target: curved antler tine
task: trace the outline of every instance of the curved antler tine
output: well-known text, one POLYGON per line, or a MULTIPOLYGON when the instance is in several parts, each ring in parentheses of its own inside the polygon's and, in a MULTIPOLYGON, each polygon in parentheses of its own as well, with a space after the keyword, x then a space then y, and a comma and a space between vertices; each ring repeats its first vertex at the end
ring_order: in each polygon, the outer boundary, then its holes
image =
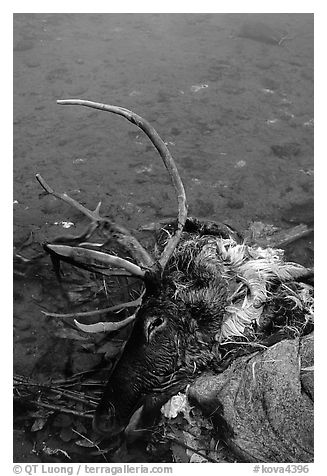
POLYGON ((65 245, 56 245, 46 244, 45 247, 47 251, 55 255, 61 259, 71 262, 77 266, 80 264, 84 267, 100 268, 116 267, 125 269, 131 274, 140 278, 144 278, 146 273, 143 269, 131 262, 117 256, 85 248, 76 247, 65 245))
POLYGON ((115 322, 98 322, 94 324, 88 324, 90 325, 83 324, 79 322, 75 319, 74 320, 75 325, 81 330, 87 333, 111 332, 116 331, 124 327, 135 320, 136 314, 135 312, 134 314, 121 321, 115 322))
POLYGON ((163 270, 177 245, 180 239, 187 216, 187 205, 184 187, 174 160, 169 151, 166 145, 157 132, 145 119, 129 110, 121 107, 110 105, 79 99, 69 99, 65 100, 58 100, 57 103, 61 105, 79 105, 93 108, 117 114, 122 116, 143 130, 158 151, 168 172, 177 195, 178 207, 178 224, 176 232, 171 236, 166 244, 159 260, 159 264, 163 270))
POLYGON ((139 308, 141 306, 143 297, 145 294, 145 287, 139 296, 139 297, 134 300, 118 304, 107 308, 99 309, 91 311, 76 312, 63 314, 54 313, 45 311, 41 311, 46 317, 65 318, 88 317, 103 314, 110 312, 121 311, 122 309, 126 309, 131 307, 135 307, 139 308))

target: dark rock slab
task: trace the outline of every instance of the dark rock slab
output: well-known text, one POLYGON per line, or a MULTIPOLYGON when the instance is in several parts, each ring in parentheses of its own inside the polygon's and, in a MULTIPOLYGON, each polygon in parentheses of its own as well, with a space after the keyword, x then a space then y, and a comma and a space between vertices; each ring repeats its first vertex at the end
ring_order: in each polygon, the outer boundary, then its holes
MULTIPOLYGON (((308 368, 311 362, 313 346, 313 338, 306 337, 302 342, 298 339, 282 341, 264 351, 236 359, 232 365, 220 375, 202 375, 189 389, 189 399, 199 405, 204 412, 212 418, 221 437, 240 460, 247 462, 295 462, 307 463, 313 461, 313 402, 309 391, 303 391, 301 377, 302 363, 308 368), (301 351, 303 355, 303 362, 301 362, 301 351)), ((310 389, 311 382, 306 380, 305 385, 310 389)))

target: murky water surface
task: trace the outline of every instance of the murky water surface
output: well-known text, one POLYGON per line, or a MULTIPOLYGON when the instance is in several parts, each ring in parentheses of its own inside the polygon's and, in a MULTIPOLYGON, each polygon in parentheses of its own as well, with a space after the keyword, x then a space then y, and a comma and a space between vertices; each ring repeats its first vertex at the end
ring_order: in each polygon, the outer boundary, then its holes
MULTIPOLYGON (((120 117, 89 109, 56 105, 56 99, 78 98, 118 105, 131 109, 150 121, 166 142, 175 159, 186 189, 190 215, 225 222, 243 231, 254 220, 285 228, 301 223, 313 224, 313 15, 303 14, 15 14, 14 23, 14 242, 19 248, 31 235, 36 245, 64 233, 65 222, 76 224, 81 221, 80 214, 58 201, 44 196, 34 176, 39 172, 57 191, 64 191, 90 208, 102 200, 102 210, 130 229, 176 215, 176 201, 169 179, 158 155, 146 136, 134 126, 120 117)), ((41 314, 40 309, 59 306, 50 263, 42 265, 15 280, 15 348, 14 353, 15 373, 34 375, 42 371, 51 373, 49 359, 44 359, 45 354, 61 355, 63 367, 67 343, 53 336, 53 329, 41 314)), ((17 430, 15 437, 16 461, 39 461, 25 435, 17 430)), ((310 237, 288 250, 291 258, 312 265, 313 243, 310 237)))

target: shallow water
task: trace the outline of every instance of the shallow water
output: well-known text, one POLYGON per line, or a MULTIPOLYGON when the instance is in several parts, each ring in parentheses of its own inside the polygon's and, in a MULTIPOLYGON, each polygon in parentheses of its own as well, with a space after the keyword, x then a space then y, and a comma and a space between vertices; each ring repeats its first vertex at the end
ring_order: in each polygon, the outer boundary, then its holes
MULTIPOLYGON (((175 197, 166 172, 154 148, 143 133, 122 118, 90 109, 56 105, 56 99, 78 98, 118 105, 131 109, 151 122, 168 145, 178 167, 186 189, 190 215, 225 222, 241 230, 256 220, 285 228, 300 223, 313 224, 313 15, 302 14, 14 14, 14 239, 19 245, 33 232, 34 239, 39 243, 63 233, 62 221, 78 222, 79 215, 61 203, 42 196, 40 187, 34 177, 39 172, 55 190, 66 192, 90 208, 102 200, 102 210, 130 229, 158 220, 176 215, 175 197), (244 38, 239 35, 250 22, 265 23, 269 32, 287 32, 289 39, 280 46, 262 40, 259 34, 254 38, 244 38)), ((16 372, 29 376, 40 364, 40 358, 51 349, 65 353, 64 345, 58 344, 40 313, 40 307, 56 301, 51 295, 51 283, 45 283, 41 273, 35 272, 32 279, 21 277, 15 284, 15 342, 14 359, 16 372)), ((310 237, 288 251, 291 258, 312 265, 313 243, 310 237)), ((19 432, 15 445, 16 461, 40 461, 31 452, 31 446, 19 432)))

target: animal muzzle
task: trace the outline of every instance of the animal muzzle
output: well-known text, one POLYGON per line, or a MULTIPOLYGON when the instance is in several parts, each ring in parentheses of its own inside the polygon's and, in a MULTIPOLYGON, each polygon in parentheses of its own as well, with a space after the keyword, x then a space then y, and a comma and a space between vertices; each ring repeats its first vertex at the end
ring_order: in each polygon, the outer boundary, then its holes
POLYGON ((121 418, 117 413, 115 407, 111 402, 106 405, 102 405, 100 404, 96 410, 93 420, 93 428, 98 434, 107 439, 111 439, 120 435, 124 432, 126 425, 127 427, 128 422, 123 422, 121 418))
POLYGON ((111 404, 108 406, 98 407, 93 420, 93 428, 103 439, 110 443, 111 448, 119 448, 123 441, 125 441, 127 445, 132 445, 137 442, 146 438, 151 427, 153 423, 153 415, 149 417, 144 410, 144 405, 141 405, 130 417, 127 421, 120 418, 115 411, 115 407, 111 404))
MULTIPOLYGON (((121 386, 115 382, 115 378, 114 381, 108 385, 97 408, 96 409, 93 420, 93 429, 104 439, 119 439, 119 436, 123 438, 126 428, 132 424, 133 427, 137 425, 139 419, 138 417, 142 412, 143 404, 137 393, 134 393, 132 385, 127 386, 126 382, 121 386)), ((117 380, 121 383, 120 379, 117 380)))

